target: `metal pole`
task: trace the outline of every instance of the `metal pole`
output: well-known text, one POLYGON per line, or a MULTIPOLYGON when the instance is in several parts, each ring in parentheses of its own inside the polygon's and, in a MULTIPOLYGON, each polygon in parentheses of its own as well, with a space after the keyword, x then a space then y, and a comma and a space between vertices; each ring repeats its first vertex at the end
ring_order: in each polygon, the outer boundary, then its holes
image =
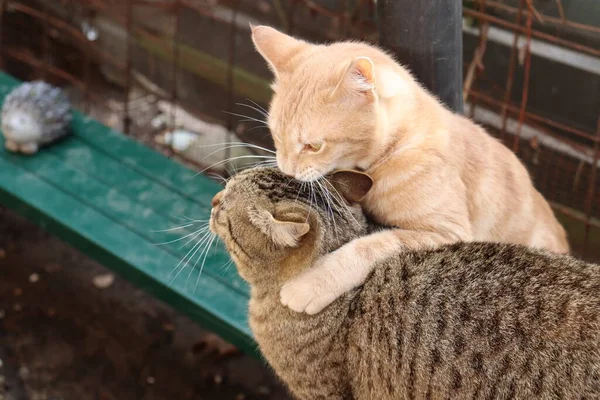
POLYGON ((462 89, 463 73, 462 34, 462 0, 377 0, 380 44, 383 48, 391 50, 400 62, 408 66, 420 82, 452 110, 463 113, 462 89))

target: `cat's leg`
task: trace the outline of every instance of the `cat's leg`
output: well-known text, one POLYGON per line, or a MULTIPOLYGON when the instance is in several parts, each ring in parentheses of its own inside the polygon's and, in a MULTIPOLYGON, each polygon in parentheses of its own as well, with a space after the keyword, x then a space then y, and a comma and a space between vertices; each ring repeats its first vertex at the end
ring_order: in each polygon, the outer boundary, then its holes
POLYGON ((468 239, 453 235, 449 237, 433 232, 395 229, 382 231, 353 240, 335 251, 320 259, 314 267, 287 282, 281 290, 280 295, 282 303, 297 312, 305 312, 309 314, 316 314, 343 294, 362 284, 377 263, 395 254, 402 249, 421 249, 468 239))

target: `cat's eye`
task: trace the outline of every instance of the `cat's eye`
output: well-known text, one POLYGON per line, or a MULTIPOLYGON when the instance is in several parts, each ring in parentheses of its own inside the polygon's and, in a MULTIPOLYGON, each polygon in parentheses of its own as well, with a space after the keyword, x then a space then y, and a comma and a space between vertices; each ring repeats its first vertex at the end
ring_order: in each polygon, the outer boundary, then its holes
POLYGON ((305 144, 304 146, 304 150, 307 151, 313 152, 317 152, 321 150, 323 146, 323 143, 321 142, 317 142, 319 143, 313 143, 305 144))

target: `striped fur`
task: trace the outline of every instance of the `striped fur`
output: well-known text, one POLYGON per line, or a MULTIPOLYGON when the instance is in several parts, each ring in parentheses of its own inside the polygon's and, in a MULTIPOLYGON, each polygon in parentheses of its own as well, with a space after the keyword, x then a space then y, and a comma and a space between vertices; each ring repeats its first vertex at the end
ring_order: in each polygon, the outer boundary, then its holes
POLYGON ((220 195, 211 220, 211 227, 225 242, 241 274, 251 284, 250 325, 266 358, 297 399, 600 399, 600 267, 570 257, 515 245, 470 242, 447 245, 434 250, 398 252, 377 264, 363 285, 340 297, 320 313, 313 316, 293 312, 279 301, 280 287, 291 277, 311 268, 314 260, 355 238, 382 228, 368 222, 358 207, 351 207, 352 219, 341 207, 335 215, 335 224, 324 201, 318 201, 306 186, 272 169, 252 169, 235 176, 220 195), (297 247, 276 247, 250 222, 249 213, 257 208, 266 210, 281 219, 310 221, 311 230, 297 247))

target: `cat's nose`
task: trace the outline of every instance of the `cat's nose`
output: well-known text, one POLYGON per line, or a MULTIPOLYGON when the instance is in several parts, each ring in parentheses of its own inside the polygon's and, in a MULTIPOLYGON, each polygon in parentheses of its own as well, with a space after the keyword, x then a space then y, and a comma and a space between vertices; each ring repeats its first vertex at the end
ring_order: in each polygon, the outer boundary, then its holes
POLYGON ((212 207, 215 207, 219 205, 220 203, 221 197, 222 199, 222 195, 223 191, 219 192, 212 198, 211 203, 212 207))

